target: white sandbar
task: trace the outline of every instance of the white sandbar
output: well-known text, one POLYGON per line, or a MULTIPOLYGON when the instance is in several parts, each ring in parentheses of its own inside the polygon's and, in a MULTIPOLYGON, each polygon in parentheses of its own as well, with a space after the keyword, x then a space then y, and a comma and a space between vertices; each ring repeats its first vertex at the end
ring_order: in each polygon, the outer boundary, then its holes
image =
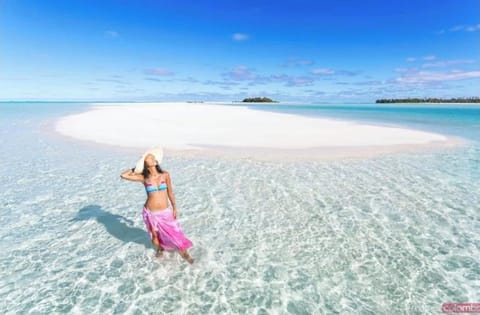
POLYGON ((386 148, 404 148, 412 146, 448 143, 449 138, 439 134, 397 127, 371 125, 354 122, 256 110, 243 106, 230 106, 200 103, 133 103, 129 104, 93 104, 94 108, 82 113, 63 117, 56 122, 55 129, 61 134, 78 139, 111 145, 135 148, 147 148, 154 145, 162 145, 166 150, 183 151, 201 151, 223 148, 227 151, 236 152, 247 150, 265 153, 269 150, 297 152, 330 152, 337 156, 348 155, 353 151, 366 153, 374 151, 385 152, 386 148))

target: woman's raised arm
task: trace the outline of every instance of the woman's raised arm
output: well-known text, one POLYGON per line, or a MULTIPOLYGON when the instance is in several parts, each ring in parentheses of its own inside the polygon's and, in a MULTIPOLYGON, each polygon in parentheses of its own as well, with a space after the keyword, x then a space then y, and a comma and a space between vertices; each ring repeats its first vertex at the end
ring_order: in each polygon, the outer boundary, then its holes
POLYGON ((120 177, 127 180, 134 181, 143 182, 144 180, 144 178, 142 174, 138 174, 134 173, 134 169, 132 168, 133 169, 129 169, 121 173, 120 177))

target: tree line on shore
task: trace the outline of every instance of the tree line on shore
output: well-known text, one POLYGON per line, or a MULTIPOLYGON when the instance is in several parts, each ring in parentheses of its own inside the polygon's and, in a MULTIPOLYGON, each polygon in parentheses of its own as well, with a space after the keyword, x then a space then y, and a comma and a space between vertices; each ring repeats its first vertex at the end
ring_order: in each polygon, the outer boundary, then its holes
POLYGON ((277 102, 269 98, 265 97, 255 97, 251 98, 246 98, 241 102, 277 102))
POLYGON ((380 99, 376 100, 376 103, 480 103, 480 97, 469 97, 467 98, 451 98, 447 99, 437 98, 413 98, 393 99, 380 99))

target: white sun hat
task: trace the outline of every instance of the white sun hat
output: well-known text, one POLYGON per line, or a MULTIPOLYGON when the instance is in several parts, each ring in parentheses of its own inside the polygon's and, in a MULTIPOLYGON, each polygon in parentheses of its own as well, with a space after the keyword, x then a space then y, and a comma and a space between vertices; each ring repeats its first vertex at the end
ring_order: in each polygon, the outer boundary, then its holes
POLYGON ((162 161, 163 157, 163 151, 162 147, 158 146, 157 146, 145 152, 136 164, 134 171, 136 173, 140 174, 143 172, 144 166, 144 162, 145 158, 148 154, 152 154, 155 158, 159 165, 162 161))

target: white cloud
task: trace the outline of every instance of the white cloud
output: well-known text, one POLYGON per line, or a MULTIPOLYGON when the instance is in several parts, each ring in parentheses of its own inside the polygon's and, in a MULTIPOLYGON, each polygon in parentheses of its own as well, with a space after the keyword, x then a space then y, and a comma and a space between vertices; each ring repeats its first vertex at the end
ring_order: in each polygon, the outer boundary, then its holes
POLYGON ((223 76, 228 78, 232 80, 238 81, 253 80, 256 78, 256 75, 247 67, 243 65, 239 65, 234 68, 228 72, 223 74, 223 76))
POLYGON ((110 30, 108 30, 104 32, 105 36, 111 38, 116 38, 120 37, 119 33, 116 31, 110 30))
POLYGON ((289 58, 288 60, 281 65, 282 66, 286 67, 291 66, 304 66, 313 65, 315 62, 313 60, 309 59, 303 59, 293 58, 289 58))
POLYGON ((466 60, 454 60, 440 61, 429 63, 424 64, 423 63, 422 68, 441 67, 447 67, 452 65, 465 64, 470 64, 475 62, 475 60, 468 59, 466 60))
POLYGON ((174 72, 170 70, 162 68, 153 68, 151 69, 147 69, 146 68, 145 73, 151 75, 163 76, 167 76, 174 75, 174 72))
POLYGON ((244 41, 248 39, 249 39, 249 35, 248 34, 240 33, 235 33, 232 35, 232 39, 236 41, 244 41))
POLYGON ((428 56, 420 57, 410 57, 406 58, 406 61, 409 62, 414 62, 420 60, 431 61, 436 59, 436 56, 434 55, 426 55, 428 56))
POLYGON ((455 26, 450 28, 449 31, 454 32, 459 31, 465 28, 465 26, 463 25, 457 25, 455 26))
POLYGON ((330 75, 335 74, 335 71, 333 69, 323 68, 316 68, 318 69, 314 69, 310 72, 313 74, 320 75, 330 75))
POLYGON ((250 86, 254 86, 259 85, 277 82, 282 83, 286 86, 291 87, 312 85, 316 79, 314 77, 304 76, 293 76, 281 73, 277 74, 263 75, 254 73, 253 70, 244 65, 240 65, 235 67, 229 71, 222 74, 224 81, 216 82, 210 82, 217 85, 221 85, 230 84, 234 82, 239 82, 246 83, 250 86))
POLYGON ((301 65, 310 65, 314 64, 314 61, 312 60, 307 60, 303 59, 305 60, 298 60, 298 64, 301 65))
POLYGON ((450 81, 480 78, 480 71, 470 71, 455 70, 447 72, 437 72, 421 71, 409 73, 401 77, 395 79, 394 81, 398 83, 425 83, 429 82, 450 81))
POLYGON ((313 78, 305 77, 289 77, 287 83, 286 81, 287 86, 308 86, 313 84, 314 80, 313 78))
POLYGON ((475 31, 480 30, 480 24, 478 24, 474 26, 469 26, 465 28, 466 31, 471 32, 475 31))
POLYGON ((480 30, 480 24, 475 24, 477 25, 458 25, 451 27, 446 31, 445 29, 439 31, 439 32, 436 33, 440 35, 447 33, 445 32, 457 32, 461 31, 472 32, 480 30))
POLYGON ((408 68, 404 68, 398 67, 393 70, 396 72, 401 72, 399 73, 408 72, 409 70, 408 68))

